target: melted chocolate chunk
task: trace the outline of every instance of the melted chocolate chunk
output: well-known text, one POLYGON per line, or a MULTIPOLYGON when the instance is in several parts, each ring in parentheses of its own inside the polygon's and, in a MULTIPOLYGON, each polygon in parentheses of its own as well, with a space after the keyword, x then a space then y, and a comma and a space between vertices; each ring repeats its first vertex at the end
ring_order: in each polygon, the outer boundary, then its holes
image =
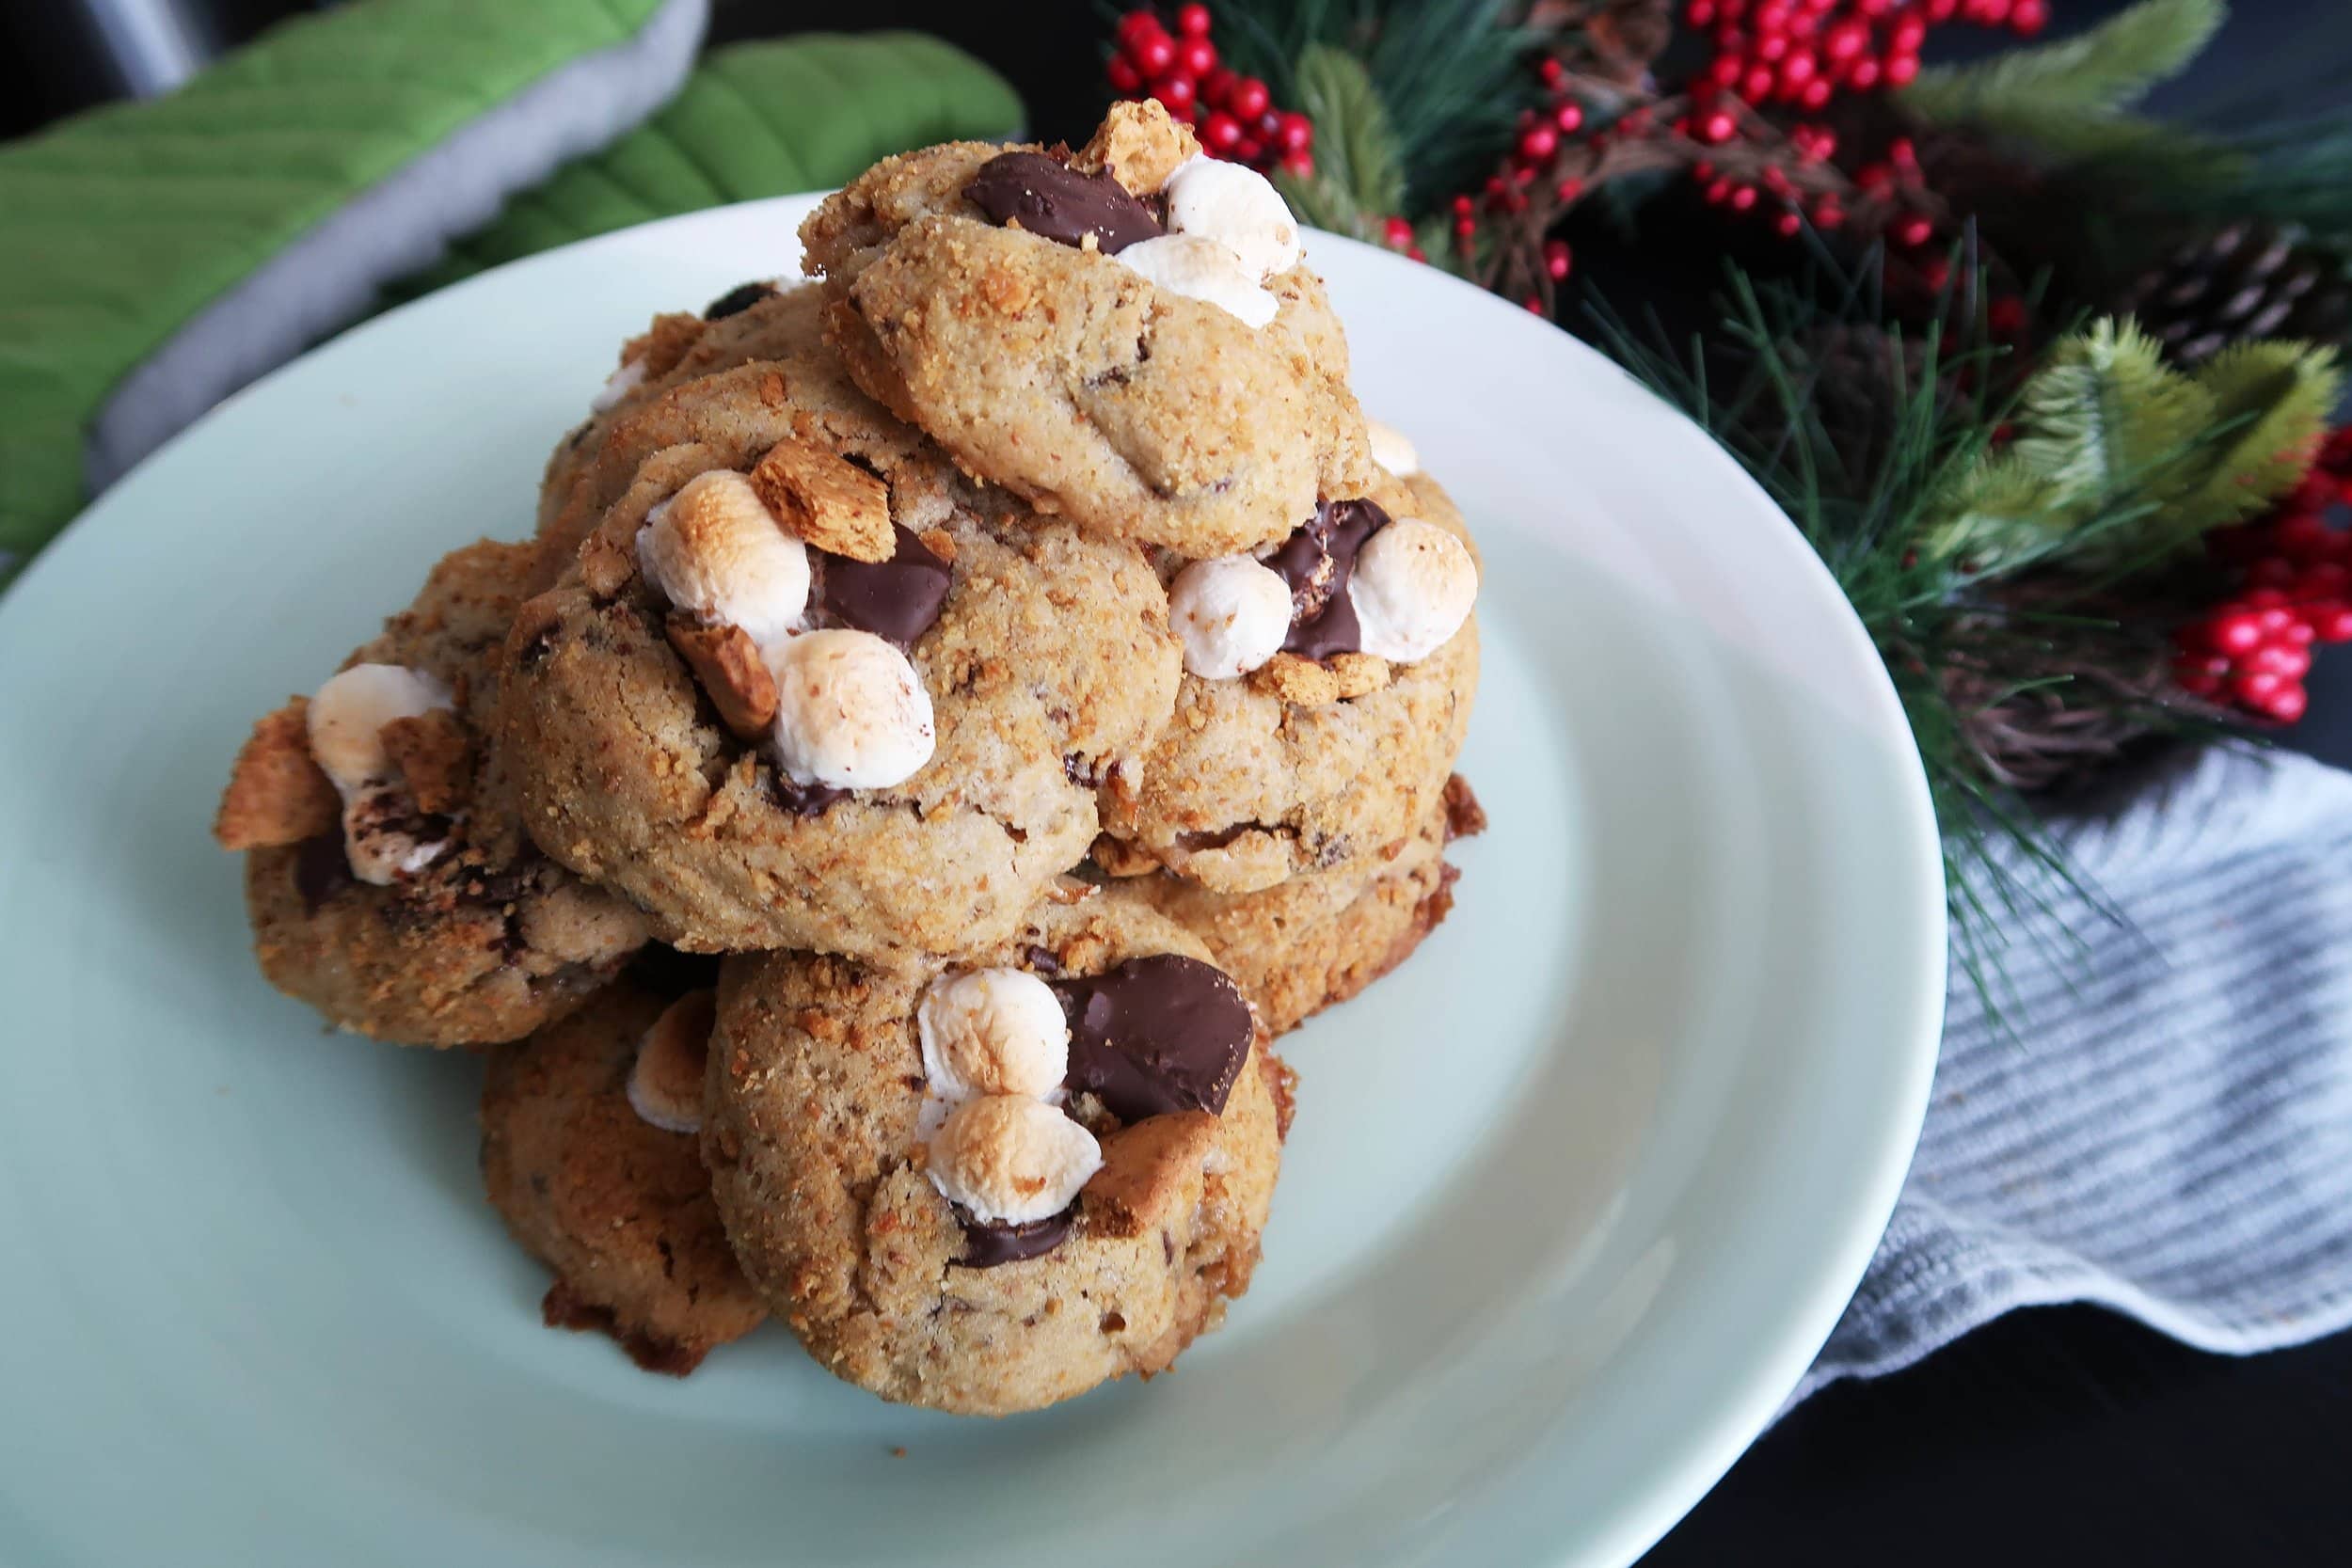
POLYGON ((1017 224, 1022 230, 1073 247, 1082 247, 1085 235, 1093 234, 1102 252, 1112 255, 1131 245, 1160 236, 1164 228, 1145 204, 1124 189, 1108 171, 1083 175, 1050 156, 1039 152, 1017 151, 1001 154, 983 165, 966 189, 966 195, 998 225, 1017 224))
POLYGON ((1255 1031, 1248 1005, 1230 977, 1210 964, 1177 955, 1159 955, 1126 961, 1102 975, 1052 982, 1073 1027, 1066 1085, 1074 1092, 1094 1092, 1121 1121, 1131 1123, 1163 1113, 1197 1109, 1221 1115, 1255 1031))
POLYGON ((764 281, 751 281, 737 286, 711 302, 703 313, 705 322, 714 322, 740 313, 766 299, 775 296, 780 291, 773 284, 764 281))
POLYGON ((294 868, 294 882, 308 913, 314 914, 326 903, 358 881, 350 868, 343 834, 340 829, 303 840, 298 847, 294 868))
POLYGON ((1052 1250, 1067 1238, 1073 1224, 1074 1206, 1042 1220, 1019 1225, 978 1223, 957 1210, 966 1241, 964 1255, 956 1261, 968 1268, 984 1269, 1040 1256, 1052 1250))
POLYGON ((937 620, 951 583, 951 568, 907 528, 894 524, 896 546, 892 560, 882 563, 862 562, 828 553, 822 557, 821 608, 841 625, 878 635, 903 647, 913 645, 937 620))
POLYGON ((1314 517, 1298 529, 1264 563, 1291 583, 1294 604, 1292 626, 1283 650, 1315 660, 1360 649, 1360 626, 1346 589, 1362 546, 1391 520, 1385 511, 1368 499, 1319 503, 1314 517))
POLYGON ((845 798, 849 791, 836 787, 815 783, 803 785, 780 771, 772 774, 771 791, 778 804, 792 815, 805 818, 820 816, 834 802, 845 798))

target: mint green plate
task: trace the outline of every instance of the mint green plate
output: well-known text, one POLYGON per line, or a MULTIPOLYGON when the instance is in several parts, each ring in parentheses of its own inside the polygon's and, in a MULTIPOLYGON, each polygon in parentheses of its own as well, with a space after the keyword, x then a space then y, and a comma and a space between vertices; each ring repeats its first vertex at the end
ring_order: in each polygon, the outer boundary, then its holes
POLYGON ((230 401, 107 494, 0 603, 0 991, 8 1000, 0 1164, 0 1561, 39 1565, 723 1564, 1020 1565, 1616 1564, 1630 1560, 1696 1499, 1773 1414, 1847 1300, 1889 1212, 1924 1107, 1945 976, 1940 864, 1922 778, 1888 682, 1829 578, 1788 523, 1708 441, 1568 336, 1425 267, 1329 237, 1312 247, 1349 325, 1365 404, 1411 434, 1481 531, 1486 673, 1465 762, 1494 826, 1459 848, 1460 905, 1412 965, 1292 1038, 1301 1105, 1257 1284, 1172 1376, 995 1423, 897 1410, 832 1379, 771 1328, 676 1383, 638 1372, 605 1340, 541 1327, 542 1271, 505 1241, 475 1175, 476 1062, 337 1038, 259 980, 246 955, 237 864, 205 837, 217 789, 252 717, 321 678, 454 544, 528 530, 539 464, 646 316, 794 266, 799 199, 712 212, 623 233, 501 270, 362 327, 230 401))

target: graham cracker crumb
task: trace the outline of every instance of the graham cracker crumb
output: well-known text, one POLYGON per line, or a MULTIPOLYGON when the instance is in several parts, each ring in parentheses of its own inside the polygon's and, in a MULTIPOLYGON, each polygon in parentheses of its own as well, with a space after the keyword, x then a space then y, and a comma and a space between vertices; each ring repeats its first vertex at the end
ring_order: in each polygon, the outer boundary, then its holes
POLYGON ((1089 1227, 1094 1232, 1122 1239, 1140 1235, 1163 1223, 1180 1200, 1189 1178, 1198 1173, 1216 1134, 1218 1119, 1209 1112, 1195 1110, 1152 1117, 1110 1134, 1102 1143, 1103 1165, 1081 1191, 1089 1227))
POLYGON ((1107 168, 1122 187, 1139 198, 1158 193, 1177 167, 1201 150, 1192 132, 1177 120, 1155 100, 1113 103, 1093 136, 1071 161, 1072 167, 1089 174, 1107 168))
POLYGON ((236 758, 214 824, 214 834, 224 849, 240 850, 291 845, 338 829, 341 819, 341 798, 334 785, 310 755, 307 729, 307 700, 296 695, 282 707, 258 721, 236 758))
POLYGON ((1289 653, 1279 653, 1248 676, 1254 689, 1270 694, 1286 702, 1308 706, 1322 705, 1340 700, 1340 682, 1332 671, 1322 664, 1289 653))
POLYGON ((953 536, 947 530, 935 528, 922 532, 919 536, 926 546, 945 563, 952 565, 957 556, 957 546, 953 536))
POLYGON ((1392 678, 1392 669, 1389 661, 1377 656, 1358 652, 1334 655, 1328 662, 1328 667, 1337 684, 1339 700, 1345 701, 1367 695, 1387 687, 1392 678))
POLYGON ((697 314, 665 313, 655 317, 647 331, 624 345, 621 361, 625 364, 643 360, 645 381, 660 380, 675 369, 701 336, 707 325, 697 314))
POLYGON ((1452 773, 1444 785, 1442 797, 1446 818, 1445 837, 1447 842, 1482 833, 1487 828, 1487 816, 1465 778, 1458 773, 1452 773))
POLYGON ((788 438, 773 445, 748 476, 755 489, 787 529, 811 546, 856 561, 872 563, 887 562, 896 552, 896 540, 890 516, 888 486, 883 481, 823 448, 788 438))
POLYGON ((664 624, 668 641, 691 667, 731 733, 739 738, 752 739, 764 734, 776 718, 780 699, 774 678, 751 637, 733 624, 705 627, 687 616, 673 613, 664 624))
POLYGON ((461 810, 470 797, 473 772, 470 736, 454 713, 437 709, 422 715, 396 720, 385 724, 381 733, 388 755, 398 768, 419 807, 428 813, 446 815, 461 810))

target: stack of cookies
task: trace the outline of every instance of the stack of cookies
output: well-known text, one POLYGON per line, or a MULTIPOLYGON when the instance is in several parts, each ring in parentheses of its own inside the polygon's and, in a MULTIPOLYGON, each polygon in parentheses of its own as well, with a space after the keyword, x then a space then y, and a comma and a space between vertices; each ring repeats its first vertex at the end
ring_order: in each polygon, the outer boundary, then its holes
POLYGON ((261 721, 235 764, 216 835, 246 855, 247 903, 263 974, 344 1028, 400 1043, 491 1051, 481 1116, 488 1193, 517 1240, 555 1270, 548 1322, 610 1329, 645 1367, 679 1373, 773 1315, 834 1373, 895 1401, 988 1415, 1040 1407, 1124 1373, 1161 1371, 1248 1287, 1273 1195, 1295 1082, 1272 1041, 1402 962, 1451 904, 1445 844, 1480 821, 1454 768, 1476 687, 1475 558, 1461 517, 1400 437, 1364 420, 1348 387, 1345 341, 1280 197, 1251 170, 1201 157, 1187 130, 1151 103, 1120 105, 1083 150, 951 144, 884 161, 818 208, 801 230, 811 283, 744 285, 698 314, 658 317, 548 463, 534 539, 463 547, 326 684, 261 721))

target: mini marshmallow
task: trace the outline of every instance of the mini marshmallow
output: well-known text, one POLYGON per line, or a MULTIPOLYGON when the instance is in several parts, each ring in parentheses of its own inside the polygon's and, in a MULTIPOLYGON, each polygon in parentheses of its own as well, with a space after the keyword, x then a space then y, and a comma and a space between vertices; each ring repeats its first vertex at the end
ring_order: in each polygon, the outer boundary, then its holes
POLYGON ((1400 478, 1407 477, 1422 471, 1416 447, 1401 431, 1377 420, 1367 419, 1370 451, 1374 461, 1391 475, 1400 478))
POLYGON ((949 1115, 930 1142, 928 1174, 936 1190, 982 1223, 1026 1224, 1051 1217, 1068 1208, 1104 1162, 1099 1144, 1088 1131, 1053 1105, 1021 1096, 994 1095, 969 1100, 949 1115))
POLYGON ((356 879, 381 887, 423 869, 447 847, 448 838, 424 838, 415 831, 424 821, 383 744, 382 729, 392 721, 454 707, 451 690, 431 673, 403 666, 366 662, 344 670, 324 683, 307 705, 308 738, 312 758, 336 784, 344 803, 342 821, 347 859, 356 879))
POLYGON ((1191 562, 1178 575, 1169 592, 1169 619, 1183 644, 1185 670, 1200 679, 1231 679, 1259 668, 1279 652, 1290 630, 1294 594, 1283 577, 1249 556, 1234 556, 1191 562))
POLYGON ((1058 1092, 1067 1070, 1068 1024, 1057 996, 1043 981, 1025 972, 1009 968, 983 968, 940 978, 929 988, 917 1011, 917 1026, 930 1094, 957 1102, 981 1095, 1011 1095, 1045 1099, 1058 1092))
POLYGON ((355 790, 386 781, 394 771, 380 736, 384 726, 395 721, 454 707, 451 689, 429 673, 403 666, 364 662, 342 671, 324 683, 307 705, 308 738, 312 758, 349 800, 355 790))
POLYGON ((1169 230, 1216 241, 1236 254, 1248 271, 1258 280, 1287 271, 1299 261, 1304 252, 1298 225, 1279 192, 1263 176, 1243 165, 1200 155, 1190 158, 1173 172, 1163 189, 1169 230))
POLYGON ((647 366, 642 357, 624 364, 612 372, 591 401, 592 413, 599 415, 609 412, 645 382, 647 366))
POLYGON ((697 476, 665 502, 650 511, 635 540, 641 568, 670 603, 709 624, 735 624, 763 648, 793 632, 804 615, 810 590, 810 570, 805 545, 782 528, 744 474, 715 469, 697 476))
POLYGON ((1129 245, 1118 252, 1114 259, 1162 289, 1218 306, 1254 328, 1267 325, 1279 312, 1279 302, 1230 246, 1204 236, 1171 233, 1129 245))
POLYGON ((935 743, 932 706, 914 666, 896 646, 870 632, 825 628, 787 639, 766 651, 777 687, 778 711, 772 733, 777 763, 795 783, 849 789, 884 787, 911 778, 930 758, 935 743))
POLYGON ((1465 545, 1449 531, 1418 518, 1401 517, 1371 536, 1360 551, 1347 590, 1359 622, 1361 650, 1397 663, 1410 663, 1427 656, 1452 638, 1469 616, 1477 590, 1477 570, 1465 545))
POLYGON ((668 1006, 642 1038, 626 1086, 627 1101, 641 1119, 665 1132, 696 1133, 702 1126, 705 1075, 710 1037, 715 1022, 715 991, 703 990, 688 992, 668 1006))

